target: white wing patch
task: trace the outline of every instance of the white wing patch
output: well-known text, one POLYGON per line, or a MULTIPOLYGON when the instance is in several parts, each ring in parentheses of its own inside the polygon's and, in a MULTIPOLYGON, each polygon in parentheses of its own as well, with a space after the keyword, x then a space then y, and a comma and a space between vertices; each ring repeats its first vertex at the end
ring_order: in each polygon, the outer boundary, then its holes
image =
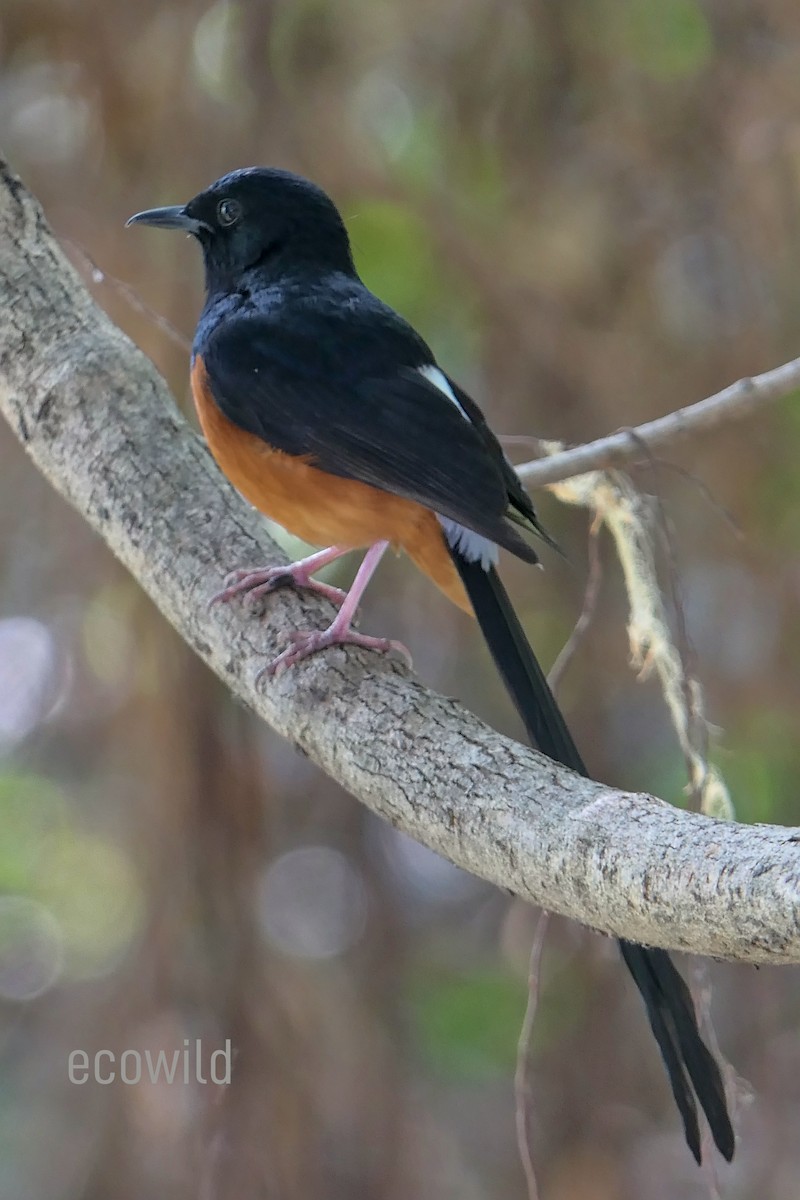
POLYGON ((448 398, 453 403, 464 418, 469 421, 468 415, 458 400, 449 382, 443 372, 433 364, 427 364, 417 368, 420 374, 448 398))

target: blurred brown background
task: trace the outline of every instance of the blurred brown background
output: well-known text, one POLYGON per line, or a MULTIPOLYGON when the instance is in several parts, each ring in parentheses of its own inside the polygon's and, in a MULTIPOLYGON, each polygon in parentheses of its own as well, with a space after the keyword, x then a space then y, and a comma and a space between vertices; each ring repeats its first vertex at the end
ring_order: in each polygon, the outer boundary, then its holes
MULTIPOLYGON (((515 1145, 511 1080, 536 914, 394 834, 229 699, 95 538, 35 473, 6 429, 0 429, 0 1197, 4 1200, 175 1200, 520 1198, 526 1195, 515 1145), (70 1084, 69 1051, 180 1050, 198 1040, 204 1061, 229 1038, 237 1049, 232 1084, 70 1084)), ((800 352, 800 17, 791 0, 231 0, 209 5, 182 0, 4 0, 0 9, 0 131, 5 152, 41 200, 99 301, 159 364, 187 415, 187 354, 113 280, 122 280, 189 339, 201 301, 200 255, 181 238, 122 226, 136 209, 184 201, 227 169, 255 163, 286 165, 319 181, 343 208, 365 279, 418 326, 447 366, 486 407, 498 431, 581 440, 670 410, 800 352)), ((674 535, 680 599, 719 738, 715 752, 743 821, 797 822, 800 700, 798 402, 795 396, 674 456, 713 493, 671 469, 638 471, 639 483, 662 496, 674 535)), ((691 1162, 643 1011, 611 943, 558 920, 550 924, 533 1049, 532 1135, 542 1197, 554 1200, 707 1196, 711 1182, 691 1162)), ((715 966, 706 971, 716 1036, 737 1073, 738 1159, 720 1175, 725 1197, 796 1198, 800 1168, 800 988, 797 972, 715 966)), ((598 618, 566 675, 561 698, 597 776, 681 803, 686 774, 655 683, 637 683, 627 666, 624 596, 608 544, 598 618)), ((371 591, 363 626, 407 641, 423 678, 511 733, 520 731, 475 632, 405 562, 389 562, 371 591)), ((540 496, 540 512, 570 556, 540 574, 508 562, 504 573, 543 660, 551 662, 579 613, 585 577, 587 517, 540 496)))

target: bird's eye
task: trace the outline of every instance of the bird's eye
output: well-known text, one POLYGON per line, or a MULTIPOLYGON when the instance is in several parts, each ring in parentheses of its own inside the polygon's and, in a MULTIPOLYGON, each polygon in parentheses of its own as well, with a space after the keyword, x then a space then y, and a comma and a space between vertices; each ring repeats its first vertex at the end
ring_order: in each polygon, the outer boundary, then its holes
POLYGON ((242 211, 240 203, 234 199, 227 198, 220 201, 217 208, 217 215, 220 226, 230 226, 236 223, 241 216, 242 211))

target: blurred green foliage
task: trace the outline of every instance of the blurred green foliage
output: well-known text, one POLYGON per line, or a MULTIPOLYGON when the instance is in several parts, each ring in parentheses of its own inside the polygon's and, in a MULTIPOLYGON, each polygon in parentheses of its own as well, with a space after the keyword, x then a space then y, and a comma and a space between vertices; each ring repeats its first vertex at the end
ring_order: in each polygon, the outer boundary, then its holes
POLYGON ((709 63, 714 51, 713 35, 702 5, 694 0, 661 0, 655 4, 645 0, 625 0, 617 4, 605 4, 606 14, 610 19, 620 53, 656 80, 678 83, 694 75, 709 63))
MULTIPOLYGON (((0 826, 4 831, 0 844, 0 894, 36 901, 51 918, 60 947, 58 968, 74 979, 101 975, 117 964, 140 928, 143 916, 143 895, 127 857, 107 839, 83 832, 77 824, 77 815, 60 788, 45 778, 12 774, 0 775, 0 826)), ((16 938, 15 928, 10 926, 8 932, 16 938)), ((0 976, 3 957, 0 951, 0 976)))
POLYGON ((67 805, 62 790, 44 778, 10 771, 0 775, 0 827, 4 831, 0 843, 0 892, 29 894, 36 881, 41 880, 45 863, 55 840, 59 838, 68 821, 67 805))
MULTIPOLYGON (((527 1002, 527 990, 524 982, 504 972, 486 969, 459 976, 428 972, 411 988, 411 1002, 420 1033, 420 1047, 431 1067, 454 1079, 478 1080, 496 1077, 507 1077, 514 1071, 521 1018, 527 1002)), ((530 1052, 534 1056, 560 1038, 580 1017, 581 997, 570 992, 568 977, 560 977, 556 991, 545 988, 538 1002, 530 1052)))

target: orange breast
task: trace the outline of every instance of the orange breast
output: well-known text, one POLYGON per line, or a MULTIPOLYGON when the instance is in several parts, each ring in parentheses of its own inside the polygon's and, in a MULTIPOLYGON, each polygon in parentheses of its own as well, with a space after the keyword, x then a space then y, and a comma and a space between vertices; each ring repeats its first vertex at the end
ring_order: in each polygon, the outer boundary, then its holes
POLYGON ((404 550, 456 605, 471 613, 471 607, 450 558, 436 515, 418 503, 395 496, 370 485, 329 475, 302 459, 274 449, 257 436, 239 428, 224 415, 213 400, 201 357, 194 360, 191 377, 192 391, 199 420, 213 457, 232 484, 254 507, 301 539, 315 546, 344 545, 361 549, 383 539, 404 550))

